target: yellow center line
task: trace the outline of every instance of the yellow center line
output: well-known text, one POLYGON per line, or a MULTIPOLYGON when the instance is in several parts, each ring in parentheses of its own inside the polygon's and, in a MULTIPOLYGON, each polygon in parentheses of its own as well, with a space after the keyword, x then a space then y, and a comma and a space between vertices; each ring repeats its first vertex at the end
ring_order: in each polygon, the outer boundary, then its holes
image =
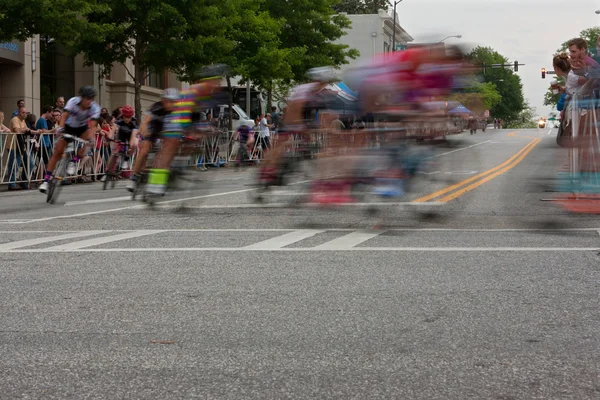
POLYGON ((438 202, 447 202, 457 198, 470 191, 476 188, 493 179, 498 176, 503 174, 511 169, 521 162, 534 148, 541 141, 540 137, 532 141, 526 148, 525 152, 521 152, 520 156, 516 159, 510 164, 498 171, 476 182, 453 193, 438 200, 438 202))
POLYGON ((518 152, 507 160, 495 167, 472 177, 440 190, 414 200, 412 202, 425 202, 450 192, 461 187, 486 176, 495 172, 503 168, 508 165, 516 159, 531 146, 539 139, 535 139, 531 141, 518 152))

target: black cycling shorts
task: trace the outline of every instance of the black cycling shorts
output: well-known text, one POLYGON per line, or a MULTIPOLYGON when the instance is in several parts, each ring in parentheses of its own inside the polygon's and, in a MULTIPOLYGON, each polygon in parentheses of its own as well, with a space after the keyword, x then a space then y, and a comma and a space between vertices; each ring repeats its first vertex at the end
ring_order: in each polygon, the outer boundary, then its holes
POLYGON ((84 133, 88 131, 88 126, 80 127, 75 128, 65 124, 64 131, 64 133, 80 138, 84 133))

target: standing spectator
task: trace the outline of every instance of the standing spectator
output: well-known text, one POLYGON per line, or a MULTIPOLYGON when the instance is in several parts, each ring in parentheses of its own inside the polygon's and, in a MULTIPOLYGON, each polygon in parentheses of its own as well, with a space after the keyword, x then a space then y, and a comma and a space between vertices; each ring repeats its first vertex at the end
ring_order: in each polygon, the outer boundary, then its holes
MULTIPOLYGON (((28 113, 25 120, 28 130, 25 134, 25 146, 23 154, 23 163, 22 180, 29 183, 34 173, 36 155, 39 148, 38 134, 41 133, 36 128, 36 115, 32 113, 28 113)), ((24 187, 28 190, 28 185, 24 187)))
POLYGON ((62 97, 58 97, 55 104, 55 108, 61 111, 61 115, 64 110, 65 102, 65 98, 61 96, 62 97))
POLYGON ((280 113, 277 112, 277 107, 273 106, 271 108, 271 115, 273 126, 273 127, 276 131, 279 127, 280 117, 280 113))
POLYGON ((600 68, 600 65, 593 58, 588 55, 588 46, 586 41, 581 38, 575 38, 568 42, 570 61, 573 73, 579 76, 577 85, 582 86, 590 79, 587 73, 589 68, 600 68))
POLYGON ((38 120, 35 127, 41 133, 40 140, 40 159, 44 166, 44 171, 52 153, 53 145, 53 135, 54 124, 52 118, 53 110, 51 106, 44 106, 42 115, 38 120))
POLYGON ((13 134, 8 136, 8 142, 7 146, 9 150, 8 159, 9 182, 8 189, 11 190, 17 190, 16 181, 17 173, 21 166, 22 158, 22 153, 24 146, 24 134, 29 131, 25 119, 28 113, 26 108, 22 107, 19 111, 18 115, 12 118, 10 122, 10 129, 13 134))
POLYGON ((20 109, 25 107, 24 99, 23 101, 22 99, 17 101, 17 110, 15 110, 12 114, 12 118, 19 116, 19 111, 20 109))
MULTIPOLYGON (((0 165, 4 165, 4 160, 3 162, 4 154, 4 148, 3 143, 5 142, 4 138, 6 136, 1 134, 5 133, 10 133, 10 129, 3 124, 4 118, 4 112, 0 111, 0 165)), ((1 175, 0 177, 0 181, 1 181, 3 177, 1 175)))
POLYGON ((262 149, 262 151, 266 151, 270 146, 270 128, 273 126, 269 124, 267 120, 267 115, 261 114, 259 125, 259 143, 262 149))

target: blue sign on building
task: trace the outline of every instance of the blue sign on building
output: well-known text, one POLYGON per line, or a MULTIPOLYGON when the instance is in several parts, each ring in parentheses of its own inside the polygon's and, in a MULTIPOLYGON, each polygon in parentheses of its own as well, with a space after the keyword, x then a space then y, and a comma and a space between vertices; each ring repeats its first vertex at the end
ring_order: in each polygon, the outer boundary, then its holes
POLYGON ((18 52, 18 44, 7 42, 3 43, 0 43, 0 49, 3 49, 14 52, 18 52))

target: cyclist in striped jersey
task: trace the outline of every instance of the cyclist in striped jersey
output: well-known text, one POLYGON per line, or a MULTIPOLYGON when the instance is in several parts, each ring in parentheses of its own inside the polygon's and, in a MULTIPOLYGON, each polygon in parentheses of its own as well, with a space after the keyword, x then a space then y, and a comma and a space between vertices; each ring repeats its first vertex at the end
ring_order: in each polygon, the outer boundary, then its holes
POLYGON ((163 140, 162 147, 157 156, 155 167, 151 169, 148 179, 147 192, 151 195, 163 195, 166 191, 170 172, 169 167, 181 143, 181 138, 187 131, 192 130, 202 133, 210 129, 210 122, 197 122, 193 123, 192 116, 194 112, 212 108, 216 101, 215 96, 219 91, 222 76, 226 73, 227 69, 226 65, 215 65, 204 68, 201 72, 202 79, 200 83, 193 85, 186 90, 182 91, 180 99, 176 101, 170 114, 166 116, 163 130, 161 135, 163 140))

